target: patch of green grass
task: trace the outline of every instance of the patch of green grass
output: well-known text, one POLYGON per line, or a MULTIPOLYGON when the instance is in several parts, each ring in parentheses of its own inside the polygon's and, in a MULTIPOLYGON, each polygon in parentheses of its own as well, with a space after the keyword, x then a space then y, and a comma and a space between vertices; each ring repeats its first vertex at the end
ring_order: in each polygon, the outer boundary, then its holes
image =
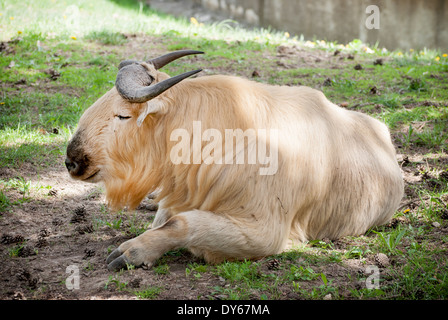
POLYGON ((187 277, 193 276, 196 279, 200 279, 202 276, 202 274, 208 271, 209 267, 206 265, 195 263, 191 264, 189 264, 185 270, 185 273, 187 277))
POLYGON ((18 244, 17 244, 13 247, 8 249, 9 255, 11 257, 17 257, 21 254, 20 253, 25 246, 26 244, 26 242, 25 241, 18 244))
POLYGON ((302 281, 313 280, 319 276, 319 275, 315 273, 313 269, 311 267, 297 266, 293 264, 290 267, 289 271, 286 273, 286 277, 289 281, 293 281, 302 280, 302 281))
MULTIPOLYGON (((100 215, 94 215, 93 219, 93 226, 96 231, 101 227, 105 226, 111 229, 116 230, 120 230, 123 228, 124 214, 123 209, 116 212, 110 212, 108 208, 104 204, 100 204, 100 215)), ((135 230, 132 227, 131 230, 135 230)))
POLYGON ((260 275, 256 264, 250 261, 246 261, 237 263, 233 262, 226 262, 221 264, 216 267, 216 274, 232 282, 248 281, 249 282, 258 279, 260 275))
POLYGON ((140 290, 132 292, 139 298, 142 299, 146 299, 150 300, 152 299, 156 299, 163 289, 162 287, 156 287, 150 286, 145 289, 140 290))
POLYGON ((50 134, 37 130, 27 130, 28 126, 21 126, 14 129, 9 127, 4 130, 0 130, 0 166, 15 168, 19 167, 26 162, 33 164, 38 168, 40 166, 50 166, 58 163, 59 156, 65 153, 65 144, 66 138, 62 136, 50 134))
POLYGON ((118 274, 112 275, 109 276, 108 279, 105 284, 105 289, 110 289, 108 288, 113 287, 118 291, 125 291, 130 290, 127 288, 128 282, 121 280, 121 275, 119 272, 118 274))
POLYGON ((0 190, 0 213, 5 212, 6 212, 11 205, 11 201, 7 195, 2 191, 4 190, 0 190))
POLYGON ((367 248, 367 249, 361 247, 355 246, 354 246, 348 250, 344 255, 347 259, 360 259, 364 257, 368 254, 371 253, 371 250, 367 248))
POLYGON ((214 287, 215 294, 223 295, 223 298, 231 300, 240 300, 253 298, 255 297, 259 299, 276 299, 280 294, 279 289, 280 279, 276 279, 273 275, 264 274, 259 270, 260 265, 256 262, 246 260, 239 262, 225 262, 216 266, 212 272, 223 279, 229 281, 232 286, 225 288, 214 287), (256 292, 264 292, 261 295, 256 292))
POLYGON ((402 230, 401 228, 398 228, 392 232, 377 232, 373 231, 377 234, 379 241, 380 247, 380 251, 388 253, 395 254, 399 252, 397 248, 398 245, 401 244, 401 241, 406 232, 406 230, 402 230))
POLYGON ((156 274, 162 275, 166 275, 170 273, 170 266, 167 264, 157 264, 153 269, 156 274))
POLYGON ((79 64, 88 64, 92 57, 91 53, 82 53, 82 47, 68 47, 59 43, 54 46, 46 45, 46 49, 40 50, 35 42, 45 40, 42 36, 35 34, 30 34, 9 45, 13 48, 13 55, 1 55, 0 64, 5 72, 0 72, 0 78, 3 83, 0 99, 0 107, 2 111, 0 115, 0 165, 18 168, 25 162, 31 162, 39 166, 53 166, 57 156, 64 154, 67 141, 77 123, 82 112, 102 94, 111 84, 107 82, 113 77, 107 77, 107 71, 98 67, 89 68, 89 74, 79 72, 79 64), (71 57, 64 57, 60 52, 71 52, 71 57), (13 61, 13 66, 8 68, 13 61), (72 66, 74 60, 76 64, 72 66))
POLYGON ((45 37, 58 37, 73 42, 85 37, 115 42, 118 34, 127 34, 144 33, 157 34, 161 36, 171 36, 213 40, 235 38, 241 41, 254 40, 264 43, 268 43, 286 39, 283 32, 275 32, 269 29, 251 30, 246 30, 230 20, 208 25, 201 24, 194 20, 175 18, 168 15, 159 13, 153 10, 143 2, 130 0, 110 1, 102 0, 96 1, 78 0, 74 2, 43 0, 18 2, 4 1, 1 10, 0 22, 6 27, 6 31, 2 34, 0 40, 6 40, 21 34, 38 31, 45 37), (41 8, 51 8, 43 10, 41 8))
POLYGON ((101 30, 103 31, 93 31, 86 35, 85 38, 87 40, 95 41, 102 44, 107 45, 120 45, 124 44, 127 40, 127 38, 124 34, 116 32, 112 32, 105 30, 101 30))
POLYGON ((41 197, 40 191, 45 191, 45 194, 48 194, 48 190, 52 187, 47 185, 45 186, 38 183, 33 183, 29 180, 27 180, 20 176, 6 180, 0 180, 0 212, 5 212, 10 211, 14 206, 19 205, 30 202, 37 198, 41 197))
POLYGON ((415 241, 402 258, 403 263, 391 270, 393 278, 397 281, 388 283, 386 288, 394 292, 397 296, 406 297, 409 299, 445 299, 448 295, 448 279, 447 274, 448 268, 446 260, 447 249, 432 248, 426 240, 420 244, 415 241))
POLYGON ((443 123, 448 121, 448 112, 445 107, 437 107, 433 105, 427 106, 418 106, 414 108, 397 110, 394 112, 390 112, 384 116, 386 123, 393 129, 397 128, 401 125, 407 126, 411 124, 415 125, 416 122, 422 122, 443 123))
MULTIPOLYGON (((70 103, 72 98, 66 96, 60 93, 51 94, 41 93, 32 93, 26 94, 25 92, 15 93, 11 93, 7 91, 4 95, 10 94, 2 99, 4 112, 0 117, 0 129, 17 128, 15 134, 20 134, 34 129, 42 129, 51 134, 66 133, 67 125, 75 126, 80 114, 79 106, 70 103)), ((40 132, 46 135, 46 132, 42 131, 40 132)))
MULTIPOLYGON (((299 282, 292 281, 292 286, 294 291, 304 298, 310 300, 312 299, 317 300, 323 300, 326 296, 330 295, 332 299, 338 298, 338 289, 329 283, 327 278, 322 272, 321 274, 314 276, 313 275, 313 279, 318 277, 322 280, 322 284, 313 286, 311 290, 307 288, 303 288, 299 282)), ((312 279, 307 279, 310 280, 312 279)))
POLYGON ((153 217, 148 221, 141 221, 143 220, 137 218, 135 214, 130 217, 129 222, 129 228, 127 229, 128 233, 136 237, 140 235, 149 229, 153 219, 153 217))

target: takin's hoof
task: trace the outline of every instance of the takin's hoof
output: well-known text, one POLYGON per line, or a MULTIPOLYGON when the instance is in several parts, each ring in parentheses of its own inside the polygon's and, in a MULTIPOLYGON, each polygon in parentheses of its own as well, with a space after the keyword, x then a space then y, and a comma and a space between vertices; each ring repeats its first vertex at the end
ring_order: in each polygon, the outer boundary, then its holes
POLYGON ((106 262, 108 266, 107 267, 109 271, 119 271, 122 269, 128 269, 129 266, 132 265, 129 260, 119 249, 116 249, 107 257, 106 262))

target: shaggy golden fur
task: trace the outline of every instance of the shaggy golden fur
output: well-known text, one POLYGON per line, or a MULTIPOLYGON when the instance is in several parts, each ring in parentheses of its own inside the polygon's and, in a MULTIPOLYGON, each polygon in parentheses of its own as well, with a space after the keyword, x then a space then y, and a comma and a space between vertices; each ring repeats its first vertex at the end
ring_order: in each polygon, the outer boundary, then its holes
MULTIPOLYGON (((113 88, 87 110, 80 120, 77 134, 83 145, 83 151, 93 160, 83 179, 100 169, 91 182, 104 181, 107 200, 112 208, 135 208, 148 193, 159 190, 160 207, 151 230, 121 245, 107 261, 112 269, 121 266, 118 259, 136 265, 151 264, 166 251, 178 247, 185 247, 213 263, 228 259, 256 258, 281 252, 289 239, 300 241, 325 238, 336 239, 344 236, 362 234, 372 226, 384 224, 392 217, 403 195, 403 181, 388 130, 385 125, 367 115, 342 109, 326 99, 322 92, 306 87, 271 86, 232 76, 209 76, 184 80, 148 103, 127 103, 113 88), (174 129, 183 128, 191 132, 193 121, 201 121, 202 129, 214 128, 224 133, 224 129, 278 129, 278 171, 273 175, 259 175, 260 164, 173 164, 170 158, 170 149, 177 143, 169 138, 174 129), (130 119, 120 120, 117 115, 130 116, 130 119), (140 116, 141 126, 136 125, 140 116)), ((167 78, 166 74, 157 71, 150 65, 145 65, 157 82, 167 78)))

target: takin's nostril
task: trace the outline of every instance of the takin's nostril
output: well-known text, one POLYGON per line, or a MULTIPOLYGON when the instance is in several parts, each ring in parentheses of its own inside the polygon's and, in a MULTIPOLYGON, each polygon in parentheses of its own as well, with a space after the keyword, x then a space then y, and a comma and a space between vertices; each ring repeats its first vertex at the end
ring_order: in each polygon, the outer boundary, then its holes
POLYGON ((73 172, 78 168, 78 164, 76 162, 69 160, 71 159, 66 158, 65 163, 66 166, 69 172, 73 172))

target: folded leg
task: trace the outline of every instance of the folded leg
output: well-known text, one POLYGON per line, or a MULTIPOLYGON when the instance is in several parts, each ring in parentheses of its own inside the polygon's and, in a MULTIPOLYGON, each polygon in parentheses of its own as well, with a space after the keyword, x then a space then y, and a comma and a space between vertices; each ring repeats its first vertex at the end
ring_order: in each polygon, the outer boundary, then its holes
POLYGON ((231 260, 247 258, 257 258, 276 253, 280 250, 278 243, 284 243, 275 239, 277 235, 273 232, 268 232, 254 220, 250 223, 243 223, 211 212, 194 210, 174 215, 161 225, 149 230, 137 237, 123 243, 114 251, 110 255, 107 260, 109 270, 119 270, 129 265, 140 266, 145 265, 149 267, 166 252, 178 248, 187 248, 196 255, 201 256, 209 263, 218 263, 227 259, 231 260))

